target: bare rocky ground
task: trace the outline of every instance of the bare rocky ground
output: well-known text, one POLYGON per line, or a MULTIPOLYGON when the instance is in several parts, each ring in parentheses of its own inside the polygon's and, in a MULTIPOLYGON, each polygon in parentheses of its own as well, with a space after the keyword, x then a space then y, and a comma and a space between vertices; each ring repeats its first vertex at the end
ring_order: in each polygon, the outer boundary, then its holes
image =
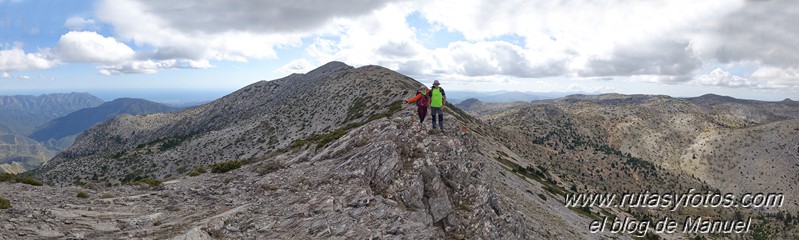
POLYGON ((315 144, 282 152, 223 174, 206 173, 195 177, 179 177, 155 187, 124 185, 110 188, 88 185, 81 187, 37 187, 20 184, 0 183, 0 195, 10 200, 13 208, 0 211, 0 239, 313 239, 326 238, 349 239, 422 239, 436 238, 473 239, 586 239, 629 238, 621 235, 598 235, 589 233, 587 227, 590 220, 566 208, 557 200, 561 197, 543 190, 540 184, 508 170, 486 154, 504 150, 488 137, 479 135, 472 126, 448 115, 448 128, 443 132, 432 131, 412 118, 413 109, 408 105, 392 117, 376 120, 354 129, 334 142, 317 149, 315 144), (90 195, 86 200, 75 196, 82 190, 90 195))

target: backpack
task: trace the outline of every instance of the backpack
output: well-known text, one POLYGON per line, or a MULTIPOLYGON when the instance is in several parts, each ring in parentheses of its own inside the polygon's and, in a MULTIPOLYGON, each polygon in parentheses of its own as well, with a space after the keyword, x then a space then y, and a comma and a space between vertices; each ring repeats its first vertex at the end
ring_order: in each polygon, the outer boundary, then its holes
POLYGON ((421 98, 420 98, 416 101, 416 105, 419 107, 425 107, 429 106, 429 98, 427 94, 425 93, 426 94, 421 94, 421 98))

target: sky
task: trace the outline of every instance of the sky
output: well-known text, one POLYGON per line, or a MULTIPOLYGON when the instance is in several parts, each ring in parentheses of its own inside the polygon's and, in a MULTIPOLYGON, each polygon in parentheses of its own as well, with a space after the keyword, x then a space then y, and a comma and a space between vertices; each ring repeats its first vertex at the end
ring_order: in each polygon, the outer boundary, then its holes
POLYGON ((598 1, 586 0, 340 0, 261 0, 239 1, 209 0, 91 0, 68 1, 38 0, 0 0, 0 95, 35 94, 62 92, 88 92, 112 98, 124 95, 158 95, 191 100, 221 96, 257 81, 277 79, 292 73, 303 73, 331 61, 341 61, 352 66, 381 65, 428 84, 437 79, 449 91, 506 91, 653 94, 687 97, 711 93, 749 99, 779 101, 786 98, 799 99, 799 24, 799 2, 787 0, 705 0, 598 1))

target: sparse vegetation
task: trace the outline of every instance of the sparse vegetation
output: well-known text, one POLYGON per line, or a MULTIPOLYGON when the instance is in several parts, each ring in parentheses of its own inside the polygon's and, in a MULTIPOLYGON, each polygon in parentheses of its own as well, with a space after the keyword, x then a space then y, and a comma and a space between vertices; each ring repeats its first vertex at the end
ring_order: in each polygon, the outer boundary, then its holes
POLYGON ((363 112, 366 107, 367 103, 367 102, 371 102, 371 97, 364 98, 358 97, 353 102, 347 110, 347 120, 351 120, 363 117, 363 112))
POLYGON ((457 119, 463 122, 471 122, 473 123, 479 121, 469 114, 466 113, 448 102, 447 101, 445 109, 450 110, 452 114, 451 115, 457 119))
POLYGON ((291 143, 291 147, 301 147, 311 143, 317 143, 316 148, 322 148, 327 144, 338 139, 348 133, 351 129, 359 127, 371 121, 390 116, 397 112, 401 110, 402 101, 396 101, 388 106, 388 110, 382 113, 370 116, 366 122, 359 122, 351 123, 341 128, 335 130, 331 132, 322 134, 315 134, 310 136, 303 139, 298 139, 291 143))
POLYGON ((231 160, 231 161, 213 164, 210 166, 212 174, 213 173, 223 173, 240 168, 243 164, 239 161, 235 160, 231 160))
POLYGON ((42 186, 43 184, 43 183, 37 180, 30 177, 21 177, 19 181, 21 183, 22 183, 35 186, 42 186))
POLYGON ((147 143, 140 144, 136 146, 137 149, 141 149, 148 148, 151 146, 157 146, 157 151, 165 151, 173 148, 178 146, 193 136, 181 136, 164 138, 160 139, 147 143))
POLYGON ((264 183, 260 185, 263 190, 270 191, 274 191, 278 189, 278 187, 276 185, 268 183, 264 183))
POLYGON ((162 144, 160 145, 159 150, 164 151, 175 147, 179 145, 184 141, 188 139, 188 137, 174 137, 172 138, 164 139, 162 144))
POLYGON ((76 197, 85 199, 90 197, 90 195, 86 192, 85 192, 82 191, 77 193, 76 197))
POLYGON ((367 122, 371 122, 371 121, 386 117, 388 117, 401 110, 402 108, 402 101, 395 101, 389 105, 387 110, 382 113, 376 114, 373 115, 368 118, 367 122))
POLYGON ((202 166, 198 166, 194 168, 188 175, 193 177, 194 176, 198 176, 206 172, 205 168, 202 166))
POLYGON ((584 207, 586 208, 581 208, 569 207, 569 209, 573 211, 590 219, 597 220, 601 220, 601 218, 591 213, 590 208, 584 207))
POLYGON ((18 183, 29 184, 27 185, 38 186, 43 186, 43 183, 33 178, 26 176, 20 176, 13 174, 3 173, 1 174, 0 175, 0 182, 18 183))
POLYGON ((281 162, 277 161, 268 161, 260 166, 258 169, 259 176, 262 176, 279 170, 285 168, 285 167, 281 162))
POLYGON ((135 185, 145 184, 150 185, 148 186, 153 187, 160 186, 162 182, 154 179, 148 178, 143 178, 133 182, 131 183, 135 185))
POLYGON ((11 205, 10 200, 6 199, 2 197, 0 197, 0 209, 7 209, 11 208, 11 205))

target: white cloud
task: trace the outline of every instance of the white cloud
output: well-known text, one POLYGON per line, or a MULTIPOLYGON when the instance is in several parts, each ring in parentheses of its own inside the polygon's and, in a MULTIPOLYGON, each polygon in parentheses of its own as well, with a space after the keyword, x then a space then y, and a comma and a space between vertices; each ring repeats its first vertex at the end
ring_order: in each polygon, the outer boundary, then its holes
POLYGON ((406 17, 414 11, 413 4, 390 4, 369 14, 354 18, 344 19, 336 19, 319 32, 322 37, 318 37, 305 51, 317 60, 323 62, 334 60, 338 60, 355 65, 378 64, 397 69, 399 63, 417 58, 428 50, 423 47, 416 38, 416 31, 405 22, 406 17))
POLYGON ((134 74, 152 74, 164 69, 203 69, 213 67, 208 61, 182 60, 170 59, 168 60, 160 60, 156 61, 152 60, 143 60, 126 62, 121 64, 109 65, 100 65, 97 67, 100 74, 107 75, 134 74))
POLYGON ((796 40, 799 36, 799 28, 795 27, 796 17, 799 13, 799 5, 792 1, 746 1, 741 3, 740 7, 716 20, 713 25, 703 28, 701 32, 694 33, 693 44, 697 50, 703 54, 706 58, 715 59, 722 63, 734 63, 748 61, 754 61, 770 66, 786 68, 799 68, 799 48, 796 44, 796 40))
POLYGON ((311 62, 304 58, 302 59, 293 60, 277 69, 276 72, 281 73, 304 73, 314 69, 317 66, 314 66, 311 62))
POLYGON ((162 51, 140 52, 136 52, 125 44, 118 41, 112 37, 105 37, 94 32, 80 32, 72 31, 63 35, 56 45, 54 52, 62 61, 69 62, 78 62, 95 63, 100 74, 109 75, 151 73, 155 73, 163 69, 171 69, 175 68, 184 69, 199 69, 212 67, 209 61, 204 59, 192 60, 194 59, 178 59, 165 56, 170 54, 162 51))
POLYGON ((30 76, 26 75, 21 75, 17 77, 19 78, 18 79, 26 80, 30 79, 30 76))
POLYGON ((108 1, 99 2, 97 12, 98 19, 112 25, 120 39, 153 48, 150 58, 154 60, 177 59, 206 60, 246 61, 250 59, 277 58, 275 47, 298 47, 302 42, 302 38, 308 36, 333 19, 357 16, 368 13, 374 9, 384 5, 386 1, 369 1, 337 2, 321 1, 315 2, 299 1, 243 1, 232 3, 228 1, 205 1, 201 2, 182 0, 165 2, 132 0, 108 1))
POLYGON ((532 77, 558 76, 563 74, 565 69, 565 59, 546 61, 540 61, 535 54, 516 45, 502 41, 487 41, 478 43, 458 42, 451 43, 447 48, 435 49, 428 53, 421 62, 409 62, 405 68, 412 72, 416 71, 418 74, 439 75, 453 74, 465 76, 481 76, 500 75, 527 78, 532 77))
MULTIPOLYGON (((544 1, 509 0, 505 1, 466 0, 411 1, 405 0, 285 1, 273 0, 232 2, 219 0, 198 1, 101 0, 96 6, 96 15, 91 18, 73 17, 66 20, 63 26, 76 31, 65 34, 52 51, 46 49, 35 53, 20 53, 28 58, 48 60, 51 65, 35 64, 0 65, 0 71, 46 68, 60 61, 96 63, 101 74, 153 73, 168 68, 209 68, 212 61, 245 61, 280 57, 276 49, 298 47, 310 39, 305 55, 282 66, 276 72, 303 72, 329 61, 338 60, 353 65, 379 64, 410 75, 469 81, 558 77, 594 80, 619 77, 644 82, 732 87, 795 87, 799 65, 799 49, 793 43, 799 36, 799 28, 793 28, 792 16, 799 15, 799 5, 786 1, 709 0, 597 1, 588 0, 544 1), (735 76, 721 69, 703 72, 711 63, 734 64, 753 61, 759 70, 749 76, 735 76), (102 23, 110 25, 115 33, 113 37, 86 31, 102 23), (408 17, 415 13, 431 26, 425 30, 408 23, 408 17), (439 30, 455 36, 462 35, 466 39, 435 39, 439 30), (431 41, 450 41, 434 43, 438 48, 429 48, 431 41)), ((13 53, 5 50, 0 55, 1 60, 13 53)), ((13 52, 15 59, 22 59, 19 52, 13 52)))
MULTIPOLYGON (((564 73, 565 59, 550 59, 546 61, 539 60, 538 53, 505 41, 457 42, 450 43, 446 48, 426 49, 417 38, 417 29, 407 24, 406 17, 414 12, 417 6, 413 4, 391 4, 370 14, 352 19, 339 19, 331 27, 330 33, 323 37, 317 37, 306 49, 307 54, 320 63, 336 60, 355 65, 378 64, 411 75, 431 75, 442 76, 477 77, 500 75, 519 77, 533 77, 556 76, 564 73)), ((284 68, 294 64, 287 64, 284 68)))
POLYGON ((756 87, 760 88, 765 86, 761 82, 738 76, 732 74, 719 68, 716 68, 708 74, 701 75, 694 78, 691 82, 693 84, 709 86, 715 86, 732 87, 736 88, 741 87, 756 87))
POLYGON ((77 31, 86 30, 90 30, 96 28, 96 24, 95 20, 91 19, 85 19, 81 17, 70 17, 65 21, 64 26, 71 30, 77 31))
POLYGON ((473 0, 451 1, 430 1, 421 8, 425 17, 434 23, 442 25, 450 30, 462 33, 467 39, 478 42, 506 36, 518 36, 524 39, 522 47, 544 65, 558 65, 567 63, 566 76, 614 76, 655 75, 670 81, 691 79, 690 75, 702 65, 691 47, 691 30, 735 10, 741 4, 727 1, 611 1, 495 1, 473 0))
POLYGON ((40 50, 40 52, 34 53, 25 53, 20 43, 16 43, 14 47, 10 49, 0 50, 0 71, 7 72, 34 69, 45 69, 50 68, 58 64, 58 61, 49 54, 47 49, 40 50))
POLYGON ((751 78, 761 81, 766 83, 766 87, 780 89, 788 89, 799 90, 799 68, 788 68, 766 67, 761 67, 751 74, 751 78))
POLYGON ((4 79, 9 79, 13 77, 7 72, 3 72, 2 77, 4 79))
POLYGON ((593 77, 598 76, 618 76, 651 75, 680 77, 690 74, 701 67, 701 60, 697 58, 691 49, 689 43, 685 42, 678 42, 666 40, 658 41, 653 40, 642 44, 631 44, 623 46, 614 47, 609 55, 602 57, 597 56, 593 57, 588 57, 584 65, 574 69, 579 76, 593 77))
POLYGON ((94 32, 79 32, 71 31, 61 36, 56 46, 54 52, 63 60, 69 62, 111 63, 115 63, 130 60, 134 57, 135 53, 131 48, 111 37, 105 37, 94 32))
POLYGON ((302 0, 292 1, 276 0, 242 1, 210 0, 204 1, 184 0, 162 1, 132 0, 105 0, 101 5, 101 11, 110 10, 115 13, 126 8, 135 14, 145 14, 134 19, 146 19, 158 20, 154 24, 165 28, 177 30, 184 33, 193 32, 200 32, 210 35, 222 34, 232 32, 269 33, 284 33, 300 31, 305 31, 323 26, 331 19, 355 17, 369 13, 380 8, 389 2, 399 2, 395 0, 354 0, 324 1, 302 0), (108 5, 118 5, 122 8, 116 8, 108 5))

